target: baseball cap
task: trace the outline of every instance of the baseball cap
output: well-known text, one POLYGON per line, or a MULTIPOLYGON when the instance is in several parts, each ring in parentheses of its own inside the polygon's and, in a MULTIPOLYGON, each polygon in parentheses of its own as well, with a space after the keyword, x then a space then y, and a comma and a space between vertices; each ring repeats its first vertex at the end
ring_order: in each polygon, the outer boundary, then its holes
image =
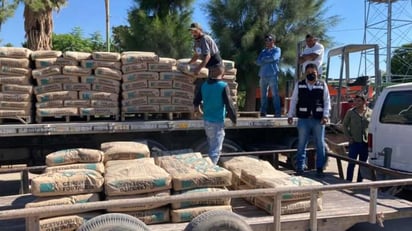
POLYGON ((202 31, 202 30, 201 26, 197 23, 196 24, 195 22, 191 24, 189 29, 187 30, 198 30, 202 31))

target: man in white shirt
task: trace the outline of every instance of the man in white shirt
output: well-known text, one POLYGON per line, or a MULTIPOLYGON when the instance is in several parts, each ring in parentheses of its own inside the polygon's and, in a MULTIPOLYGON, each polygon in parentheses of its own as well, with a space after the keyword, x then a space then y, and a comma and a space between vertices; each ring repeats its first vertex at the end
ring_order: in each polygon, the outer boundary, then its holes
POLYGON ((303 51, 299 58, 299 64, 302 64, 302 70, 305 70, 307 64, 311 63, 315 64, 318 68, 318 75, 321 76, 322 74, 322 67, 324 52, 324 46, 318 42, 316 38, 312 35, 311 34, 307 34, 305 39, 306 43, 306 46, 303 51))

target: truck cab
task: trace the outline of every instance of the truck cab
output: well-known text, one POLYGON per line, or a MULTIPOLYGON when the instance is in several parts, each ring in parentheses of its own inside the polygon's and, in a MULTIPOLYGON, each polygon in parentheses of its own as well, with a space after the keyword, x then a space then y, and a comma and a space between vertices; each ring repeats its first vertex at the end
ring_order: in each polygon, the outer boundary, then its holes
POLYGON ((412 83, 406 83, 389 86, 383 89, 374 106, 371 120, 369 126, 369 145, 369 163, 379 166, 405 172, 412 172, 412 144, 411 140, 412 130, 412 83))

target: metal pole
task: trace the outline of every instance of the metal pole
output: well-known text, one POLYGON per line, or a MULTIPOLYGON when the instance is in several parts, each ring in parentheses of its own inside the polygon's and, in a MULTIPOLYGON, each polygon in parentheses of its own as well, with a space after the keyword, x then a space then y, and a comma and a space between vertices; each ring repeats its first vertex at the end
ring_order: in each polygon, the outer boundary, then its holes
POLYGON ((391 82, 391 35, 392 21, 391 23, 392 15, 392 0, 387 0, 388 7, 387 18, 387 45, 386 50, 387 48, 386 63, 386 73, 387 79, 386 77, 386 82, 389 83, 391 82))
POLYGON ((110 21, 110 0, 105 0, 106 19, 106 37, 107 51, 110 52, 110 21))

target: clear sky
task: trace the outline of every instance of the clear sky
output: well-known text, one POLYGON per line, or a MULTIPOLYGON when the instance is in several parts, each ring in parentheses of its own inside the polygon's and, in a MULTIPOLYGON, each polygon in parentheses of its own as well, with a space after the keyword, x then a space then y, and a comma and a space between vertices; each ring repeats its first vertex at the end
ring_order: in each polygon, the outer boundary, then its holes
MULTIPOLYGON (((61 9, 59 13, 54 13, 54 32, 58 34, 71 32, 74 27, 79 27, 83 30, 85 38, 95 32, 100 32, 104 39, 106 34, 105 25, 105 7, 104 0, 69 0, 67 6, 61 9)), ((334 46, 338 46, 346 44, 356 44, 363 43, 365 19, 364 17, 365 9, 365 0, 326 0, 327 15, 339 15, 342 19, 338 26, 329 28, 327 34, 333 38, 334 46)), ((24 29, 23 6, 19 6, 15 16, 2 25, 0 33, 1 45, 11 43, 15 46, 20 46, 24 39, 24 29)), ((127 17, 127 13, 130 8, 134 4, 134 0, 112 0, 110 3, 110 16, 111 26, 128 25, 127 17)), ((200 5, 208 0, 196 0, 194 16, 193 20, 201 23, 206 30, 208 30, 207 19, 200 5)), ((395 6, 393 7, 395 16, 399 13, 395 6)), ((405 38, 411 42, 412 35, 405 38)), ((410 21, 412 14, 408 14, 410 21)), ((400 38, 405 35, 396 35, 400 38)), ((411 2, 407 6, 411 8, 411 2)), ((379 12, 371 11, 374 13, 379 14, 379 12)), ((381 64, 381 69, 384 69, 381 64)))
MULTIPOLYGON (((105 9, 104 0, 69 0, 67 6, 61 9, 59 13, 54 13, 54 32, 58 34, 63 33, 69 33, 74 27, 78 26, 83 30, 86 37, 90 34, 97 31, 101 33, 105 38, 105 9)), ((339 14, 343 19, 341 23, 336 28, 330 28, 329 35, 336 37, 336 42, 344 44, 348 42, 357 43, 362 42, 363 34, 363 0, 327 0, 328 11, 330 15, 339 14), (343 9, 347 9, 350 5, 351 11, 343 9)), ((24 30, 23 7, 22 4, 18 9, 14 17, 8 20, 2 27, 0 33, 0 37, 2 40, 2 44, 11 43, 16 46, 20 46, 24 38, 24 30)), ((127 19, 127 12, 133 4, 134 0, 112 0, 110 3, 110 14, 111 26, 123 25, 128 24, 127 19)), ((200 4, 207 0, 196 0, 194 20, 200 22, 207 30, 207 19, 204 13, 200 8, 200 4)))

